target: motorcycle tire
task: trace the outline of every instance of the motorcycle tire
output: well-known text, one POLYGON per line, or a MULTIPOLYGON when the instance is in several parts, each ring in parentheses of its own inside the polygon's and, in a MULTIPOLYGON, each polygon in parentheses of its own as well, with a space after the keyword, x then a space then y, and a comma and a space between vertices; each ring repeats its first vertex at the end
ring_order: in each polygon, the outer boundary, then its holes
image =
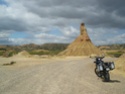
POLYGON ((102 76, 101 72, 98 71, 96 67, 95 69, 95 73, 98 77, 102 77, 102 76))
POLYGON ((109 72, 105 72, 107 73, 104 73, 104 80, 107 82, 111 81, 110 80, 110 76, 109 72))

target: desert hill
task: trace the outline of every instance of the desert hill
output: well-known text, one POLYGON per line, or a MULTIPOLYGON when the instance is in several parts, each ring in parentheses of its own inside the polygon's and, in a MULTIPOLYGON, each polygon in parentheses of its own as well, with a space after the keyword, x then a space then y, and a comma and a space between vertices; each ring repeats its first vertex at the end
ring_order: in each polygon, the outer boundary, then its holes
POLYGON ((16 55, 20 56, 29 57, 31 55, 26 51, 25 50, 20 52, 16 55))
POLYGON ((125 73, 125 52, 123 55, 118 58, 118 60, 116 60, 116 69, 121 70, 119 71, 124 71, 125 73))
POLYGON ((96 54, 99 55, 103 53, 95 46, 94 45, 91 41, 91 40, 88 35, 87 32, 86 28, 85 27, 84 23, 82 23, 80 27, 80 35, 68 46, 66 50, 65 50, 60 53, 59 54, 59 55, 74 56, 88 56, 92 54, 96 54))

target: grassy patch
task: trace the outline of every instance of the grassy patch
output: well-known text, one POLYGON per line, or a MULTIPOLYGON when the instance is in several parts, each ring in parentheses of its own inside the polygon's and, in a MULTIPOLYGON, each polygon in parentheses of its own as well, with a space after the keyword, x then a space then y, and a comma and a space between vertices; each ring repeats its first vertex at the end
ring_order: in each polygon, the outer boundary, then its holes
POLYGON ((0 56, 1 56, 5 53, 3 51, 0 51, 0 56))
POLYGON ((30 51, 28 52, 32 55, 56 55, 60 52, 62 52, 60 50, 48 51, 37 51, 33 50, 35 51, 30 51))
POLYGON ((119 57, 125 52, 121 51, 117 51, 115 52, 107 52, 108 55, 114 57, 119 57))

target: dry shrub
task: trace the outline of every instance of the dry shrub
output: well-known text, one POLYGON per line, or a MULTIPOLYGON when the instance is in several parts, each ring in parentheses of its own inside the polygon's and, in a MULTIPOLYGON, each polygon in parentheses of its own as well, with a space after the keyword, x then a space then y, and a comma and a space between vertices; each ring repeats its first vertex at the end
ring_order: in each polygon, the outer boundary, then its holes
POLYGON ((13 65, 17 62, 13 61, 9 62, 11 63, 6 63, 2 65, 4 66, 13 65))

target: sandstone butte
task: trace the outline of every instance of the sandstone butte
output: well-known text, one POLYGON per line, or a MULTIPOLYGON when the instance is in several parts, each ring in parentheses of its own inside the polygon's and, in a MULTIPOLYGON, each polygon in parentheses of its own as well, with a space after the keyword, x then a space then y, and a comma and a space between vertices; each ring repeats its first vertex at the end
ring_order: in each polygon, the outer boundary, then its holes
POLYGON ((60 53, 59 54, 59 55, 68 56, 89 56, 93 54, 96 55, 101 55, 102 53, 92 42, 87 33, 87 31, 84 23, 81 23, 80 30, 80 35, 70 44, 69 45, 65 50, 60 53))

